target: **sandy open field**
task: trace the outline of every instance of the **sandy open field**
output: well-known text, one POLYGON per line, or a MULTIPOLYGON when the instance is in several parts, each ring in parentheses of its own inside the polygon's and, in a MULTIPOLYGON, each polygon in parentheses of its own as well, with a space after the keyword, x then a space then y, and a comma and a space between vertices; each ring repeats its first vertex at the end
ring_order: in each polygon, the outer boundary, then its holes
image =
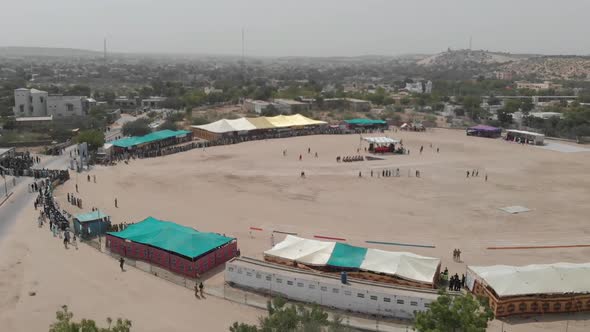
MULTIPOLYGON (((136 160, 110 168, 97 168, 89 174, 97 176, 97 183, 87 183, 85 174, 75 176, 55 192, 60 204, 74 214, 88 211, 94 206, 111 215, 114 223, 139 221, 150 216, 236 237, 243 256, 260 257, 270 246, 270 230, 295 232, 302 236, 324 235, 346 238, 348 243, 396 251, 407 251, 441 258, 451 272, 464 273, 465 265, 524 264, 560 262, 588 262, 590 248, 518 250, 486 250, 491 246, 588 244, 590 207, 587 203, 590 196, 590 152, 563 153, 483 138, 466 137, 464 132, 440 129, 423 133, 406 132, 388 133, 410 147, 411 155, 384 156, 384 160, 336 164, 336 156, 356 155, 360 142, 359 136, 313 136, 252 142, 191 151, 154 159, 136 160), (435 249, 391 246, 367 245, 366 240, 435 245, 435 249), (65 194, 74 192, 77 182, 85 205, 82 211, 67 204, 65 194), (511 215, 497 208, 520 204, 533 211, 511 215), (401 178, 381 178, 376 175, 384 169, 400 169, 401 178), (452 262, 453 248, 462 249, 463 263, 452 262), (466 170, 479 169, 479 177, 466 179, 466 170), (263 228, 263 232, 249 232, 251 226, 263 228), (415 178, 415 170, 421 171, 421 178, 415 178), (116 196, 120 208, 113 207, 116 196), (307 178, 299 178, 302 170, 307 178)), ((15 331, 38 330, 49 323, 59 305, 68 303, 77 314, 103 320, 105 316, 124 315, 133 320, 139 331, 187 331, 203 326, 212 331, 224 331, 233 320, 255 321, 261 312, 217 299, 195 300, 189 291, 132 269, 122 275, 115 261, 89 248, 65 251, 46 229, 38 230, 33 222, 34 211, 29 211, 15 227, 2 252, 0 263, 0 277, 0 323, 8 322, 15 331), (39 292, 34 298, 25 293, 34 288, 39 292)), ((506 331, 565 331, 564 317, 554 317, 545 322, 523 321, 504 326, 506 331)), ((576 316, 578 321, 569 324, 569 332, 590 330, 588 318, 576 316)), ((217 286, 224 281, 220 274, 210 277, 206 283, 217 286)), ((494 322, 494 331, 500 331, 499 322, 494 322)))

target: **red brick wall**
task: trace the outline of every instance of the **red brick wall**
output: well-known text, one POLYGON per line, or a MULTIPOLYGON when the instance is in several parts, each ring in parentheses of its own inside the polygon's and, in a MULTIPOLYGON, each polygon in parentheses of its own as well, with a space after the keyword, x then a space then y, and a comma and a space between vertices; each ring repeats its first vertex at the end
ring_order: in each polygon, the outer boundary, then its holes
POLYGON ((124 240, 107 234, 107 247, 114 253, 123 256, 138 260, 142 260, 164 268, 178 274, 184 275, 192 278, 196 277, 197 273, 201 274, 206 272, 227 261, 236 256, 237 250, 237 242, 234 241, 200 258, 195 262, 180 256, 175 255, 162 250, 138 243, 132 242, 127 242, 124 240))

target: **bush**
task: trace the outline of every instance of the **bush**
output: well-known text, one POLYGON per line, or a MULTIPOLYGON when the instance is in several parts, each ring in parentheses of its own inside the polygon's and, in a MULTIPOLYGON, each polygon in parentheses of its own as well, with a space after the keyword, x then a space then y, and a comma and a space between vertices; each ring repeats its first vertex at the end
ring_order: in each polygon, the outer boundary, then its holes
POLYGON ((151 128, 149 126, 149 121, 145 119, 140 119, 130 122, 128 122, 123 125, 122 132, 124 136, 141 136, 149 134, 151 132, 151 128))
POLYGON ((112 318, 107 318, 108 328, 101 328, 97 326, 95 321, 87 319, 82 319, 79 323, 74 321, 73 320, 73 312, 68 311, 68 307, 64 305, 61 310, 56 313, 56 317, 57 321, 52 324, 49 329, 49 332, 76 332, 80 331, 89 332, 130 332, 132 324, 130 320, 118 318, 113 325, 112 318))
POLYGON ((157 129, 162 130, 178 130, 178 128, 177 124, 169 119, 168 119, 157 129))
POLYGON ((105 141, 105 137, 103 132, 98 130, 85 130, 80 132, 76 138, 77 143, 81 143, 86 142, 88 145, 90 151, 96 150, 104 145, 105 141))
POLYGON ((196 117, 192 119, 192 124, 195 125, 201 125, 208 124, 209 122, 207 118, 203 117, 196 117))

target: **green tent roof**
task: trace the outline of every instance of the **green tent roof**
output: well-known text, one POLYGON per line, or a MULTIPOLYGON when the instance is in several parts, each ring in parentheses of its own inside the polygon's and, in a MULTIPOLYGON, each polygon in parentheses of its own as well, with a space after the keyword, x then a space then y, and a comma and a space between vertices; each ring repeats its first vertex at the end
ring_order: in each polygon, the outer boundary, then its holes
POLYGON ((367 253, 367 248, 353 246, 346 244, 340 243, 336 243, 331 255, 326 265, 348 268, 360 268, 364 260, 367 253))
POLYGON ((112 142, 113 145, 118 147, 125 148, 132 147, 138 145, 144 144, 179 136, 188 134, 191 132, 184 130, 180 130, 176 131, 170 130, 161 130, 148 134, 144 136, 137 137, 137 136, 120 139, 112 142))
POLYGON ((344 121, 348 124, 357 125, 383 125, 387 124, 387 122, 382 120, 377 120, 361 118, 357 118, 357 119, 346 120, 344 121))
POLYGON ((185 256, 192 259, 200 256, 214 249, 231 242, 234 239, 213 233, 204 233, 191 228, 167 221, 162 221, 152 217, 149 217, 144 220, 136 224, 131 225, 122 231, 118 232, 108 232, 108 234, 127 240, 135 242, 149 245, 185 256))
POLYGON ((74 217, 76 219, 80 222, 82 223, 96 220, 108 217, 108 215, 104 214, 97 210, 98 211, 95 211, 83 214, 79 214, 74 217))

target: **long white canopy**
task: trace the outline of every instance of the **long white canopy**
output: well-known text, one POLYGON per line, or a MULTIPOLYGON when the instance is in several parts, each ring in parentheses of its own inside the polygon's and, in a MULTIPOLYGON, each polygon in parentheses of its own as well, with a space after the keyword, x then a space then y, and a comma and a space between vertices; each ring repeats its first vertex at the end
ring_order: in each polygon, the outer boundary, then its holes
POLYGON ((363 137, 363 141, 364 140, 371 143, 382 144, 396 144, 400 142, 399 140, 394 139, 387 137, 363 137))
POLYGON ((202 129, 204 130, 215 133, 224 133, 236 131, 230 123, 229 124, 227 119, 222 119, 208 124, 202 125, 194 126, 192 127, 202 129))
POLYGON ((440 259, 422 256, 407 252, 393 252, 375 249, 350 246, 339 243, 306 239, 295 236, 288 235, 283 241, 277 244, 271 249, 263 253, 268 256, 272 256, 312 266, 339 266, 337 262, 342 263, 347 260, 346 251, 357 253, 364 253, 357 265, 347 265, 347 263, 356 263, 356 259, 343 263, 348 267, 355 267, 361 270, 386 274, 409 280, 432 284, 440 263, 440 259), (344 247, 344 251, 337 252, 340 247, 344 247))
POLYGON ((500 296, 507 296, 541 294, 587 293, 590 293, 590 263, 577 264, 571 263, 556 263, 554 264, 546 264, 522 266, 508 266, 504 265, 486 266, 468 266, 468 273, 471 271, 476 275, 474 277, 481 280, 492 288, 500 296))

